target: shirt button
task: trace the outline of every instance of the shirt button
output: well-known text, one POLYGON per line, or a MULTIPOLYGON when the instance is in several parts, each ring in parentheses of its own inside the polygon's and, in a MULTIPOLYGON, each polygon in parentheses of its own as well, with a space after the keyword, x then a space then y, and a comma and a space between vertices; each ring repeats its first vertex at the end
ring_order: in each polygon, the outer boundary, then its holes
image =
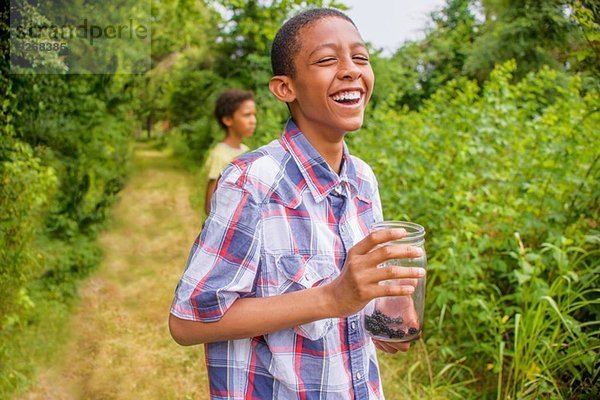
POLYGON ((353 332, 356 328, 356 322, 351 322, 351 329, 353 332))
POLYGON ((356 379, 359 380, 362 378, 362 374, 359 372, 357 372, 356 375, 356 379))

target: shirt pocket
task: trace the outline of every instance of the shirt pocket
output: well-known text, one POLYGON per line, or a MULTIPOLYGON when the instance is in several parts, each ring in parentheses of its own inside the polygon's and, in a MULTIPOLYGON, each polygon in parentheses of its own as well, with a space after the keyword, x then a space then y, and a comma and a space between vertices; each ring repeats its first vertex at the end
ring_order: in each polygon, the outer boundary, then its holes
POLYGON ((321 285, 328 282, 337 276, 337 269, 332 258, 321 255, 315 255, 307 258, 300 255, 283 255, 276 258, 276 262, 279 286, 277 291, 280 294, 297 290, 309 288, 321 285))
MULTIPOLYGON (((333 258, 321 255, 314 255, 307 258, 300 255, 282 255, 275 258, 277 289, 275 294, 279 295, 323 285, 334 279, 339 275, 339 271, 334 263, 333 258)), ((323 338, 329 331, 337 319, 324 319, 301 325, 294 328, 295 333, 311 340, 317 340, 323 338)))

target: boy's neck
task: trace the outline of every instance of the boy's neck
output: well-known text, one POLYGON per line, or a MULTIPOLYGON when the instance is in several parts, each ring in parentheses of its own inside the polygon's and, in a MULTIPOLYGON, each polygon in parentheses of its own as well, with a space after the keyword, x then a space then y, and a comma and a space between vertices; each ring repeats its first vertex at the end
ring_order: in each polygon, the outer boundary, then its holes
POLYGON ((323 158, 333 171, 339 175, 341 170, 343 154, 343 136, 334 138, 330 138, 319 135, 314 135, 309 132, 303 132, 304 135, 311 144, 323 158))
POLYGON ((338 146, 334 146, 330 146, 332 147, 320 152, 321 155, 334 172, 339 175, 341 171, 342 162, 343 156, 343 145, 338 146))
POLYGON ((224 140, 222 142, 233 148, 239 149, 241 146, 242 142, 242 138, 237 135, 230 133, 228 133, 224 140))

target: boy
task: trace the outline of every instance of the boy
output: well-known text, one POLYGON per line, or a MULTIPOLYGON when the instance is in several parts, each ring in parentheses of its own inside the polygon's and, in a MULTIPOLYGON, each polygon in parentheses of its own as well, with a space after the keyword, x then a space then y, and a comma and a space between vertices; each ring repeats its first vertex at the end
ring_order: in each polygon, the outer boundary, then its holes
POLYGON ((383 399, 375 347, 388 352, 407 351, 409 344, 374 342, 365 335, 358 312, 375 297, 406 295, 413 293, 416 279, 426 274, 422 268, 377 267, 385 260, 420 256, 422 250, 408 246, 379 245, 406 235, 402 230, 387 230, 369 233, 370 226, 382 217, 376 181, 371 170, 365 163, 349 154, 343 140, 346 132, 359 129, 374 81, 367 50, 355 26, 347 16, 334 9, 311 9, 292 18, 281 27, 274 40, 272 48, 273 76, 269 83, 271 93, 289 105, 291 115, 281 139, 237 159, 225 170, 216 190, 213 210, 191 252, 186 271, 178 286, 169 321, 172 337, 182 345, 204 343, 212 399, 383 399), (379 285, 380 280, 403 279, 404 285, 379 285))
POLYGON ((229 89, 222 92, 216 101, 215 110, 215 116, 221 127, 225 130, 226 134, 225 138, 214 147, 209 154, 207 159, 208 179, 205 197, 205 209, 207 216, 210 211, 210 203, 216 182, 224 168, 235 158, 248 151, 248 147, 242 143, 243 139, 252 136, 256 127, 256 107, 252 92, 235 89, 229 89))

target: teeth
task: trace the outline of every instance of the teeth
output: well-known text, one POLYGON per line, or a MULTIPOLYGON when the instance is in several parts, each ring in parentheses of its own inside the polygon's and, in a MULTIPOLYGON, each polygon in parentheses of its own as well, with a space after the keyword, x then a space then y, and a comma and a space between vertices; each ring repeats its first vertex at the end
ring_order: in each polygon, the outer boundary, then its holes
POLYGON ((361 95, 360 91, 344 91, 346 92, 341 92, 336 94, 332 96, 332 99, 336 101, 341 101, 356 100, 360 99, 361 95))

